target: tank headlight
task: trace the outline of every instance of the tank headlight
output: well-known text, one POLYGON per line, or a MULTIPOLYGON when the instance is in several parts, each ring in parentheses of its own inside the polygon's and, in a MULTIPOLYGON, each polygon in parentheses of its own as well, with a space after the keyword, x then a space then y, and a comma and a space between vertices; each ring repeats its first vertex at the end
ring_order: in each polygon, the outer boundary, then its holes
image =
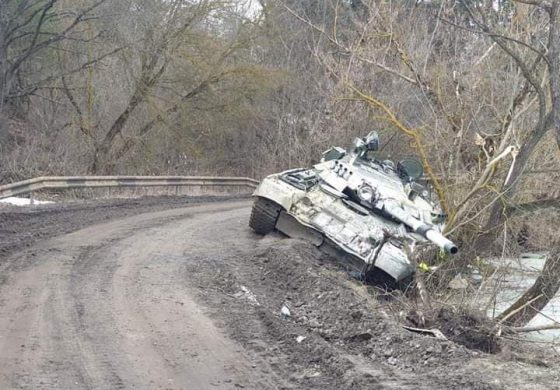
POLYGON ((361 200, 366 202, 370 202, 374 199, 375 193, 374 189, 371 186, 367 185, 363 185, 358 188, 357 194, 361 200))

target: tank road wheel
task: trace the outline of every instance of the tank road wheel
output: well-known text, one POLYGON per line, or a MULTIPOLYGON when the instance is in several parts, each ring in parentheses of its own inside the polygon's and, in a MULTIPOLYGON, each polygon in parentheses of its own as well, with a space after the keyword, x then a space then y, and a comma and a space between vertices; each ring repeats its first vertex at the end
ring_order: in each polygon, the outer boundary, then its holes
POLYGON ((275 230, 275 226, 282 207, 273 201, 262 197, 257 197, 254 202, 250 218, 249 225, 257 234, 265 235, 275 230))

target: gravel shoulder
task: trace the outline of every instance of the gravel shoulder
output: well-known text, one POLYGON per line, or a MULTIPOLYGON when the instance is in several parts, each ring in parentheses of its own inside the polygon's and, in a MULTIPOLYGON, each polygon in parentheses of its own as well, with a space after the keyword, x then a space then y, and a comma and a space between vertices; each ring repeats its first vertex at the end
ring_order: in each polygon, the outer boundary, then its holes
POLYGON ((27 388, 252 389, 551 389, 559 388, 558 360, 520 359, 507 351, 494 355, 473 351, 449 341, 442 341, 405 331, 395 321, 394 306, 386 304, 368 288, 355 281, 316 248, 304 242, 275 235, 260 238, 247 228, 250 204, 247 199, 185 205, 185 199, 149 200, 44 207, 30 210, 0 210, 0 336, 0 389, 27 388))

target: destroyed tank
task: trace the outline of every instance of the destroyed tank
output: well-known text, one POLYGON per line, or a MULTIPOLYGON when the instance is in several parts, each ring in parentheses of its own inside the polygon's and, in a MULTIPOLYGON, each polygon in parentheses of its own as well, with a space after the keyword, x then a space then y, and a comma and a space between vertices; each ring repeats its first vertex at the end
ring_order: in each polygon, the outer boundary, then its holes
POLYGON ((397 285, 409 281, 415 270, 410 257, 419 244, 431 242, 450 255, 459 251, 454 243, 442 235, 445 222, 445 216, 429 184, 423 178, 422 164, 416 158, 406 158, 395 164, 392 160, 376 160, 379 143, 377 132, 371 132, 364 138, 356 138, 350 151, 336 146, 323 153, 322 161, 311 168, 298 168, 267 176, 254 191, 254 202, 249 224, 257 234, 266 234, 278 230, 291 237, 307 239, 316 245, 334 249, 359 275, 367 280, 390 282, 397 285))

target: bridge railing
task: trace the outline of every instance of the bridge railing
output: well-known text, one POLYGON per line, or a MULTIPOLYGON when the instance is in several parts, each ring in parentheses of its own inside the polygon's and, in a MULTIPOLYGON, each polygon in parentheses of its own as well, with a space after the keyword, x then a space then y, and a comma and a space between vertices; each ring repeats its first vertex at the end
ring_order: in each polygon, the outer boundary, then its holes
POLYGON ((23 181, 0 186, 0 199, 25 194, 32 193, 36 191, 47 189, 69 189, 92 188, 129 187, 154 187, 158 186, 165 187, 199 186, 230 187, 246 188, 249 190, 256 188, 259 182, 253 179, 245 177, 221 177, 199 176, 72 176, 68 177, 58 176, 50 176, 46 177, 40 177, 23 181))

